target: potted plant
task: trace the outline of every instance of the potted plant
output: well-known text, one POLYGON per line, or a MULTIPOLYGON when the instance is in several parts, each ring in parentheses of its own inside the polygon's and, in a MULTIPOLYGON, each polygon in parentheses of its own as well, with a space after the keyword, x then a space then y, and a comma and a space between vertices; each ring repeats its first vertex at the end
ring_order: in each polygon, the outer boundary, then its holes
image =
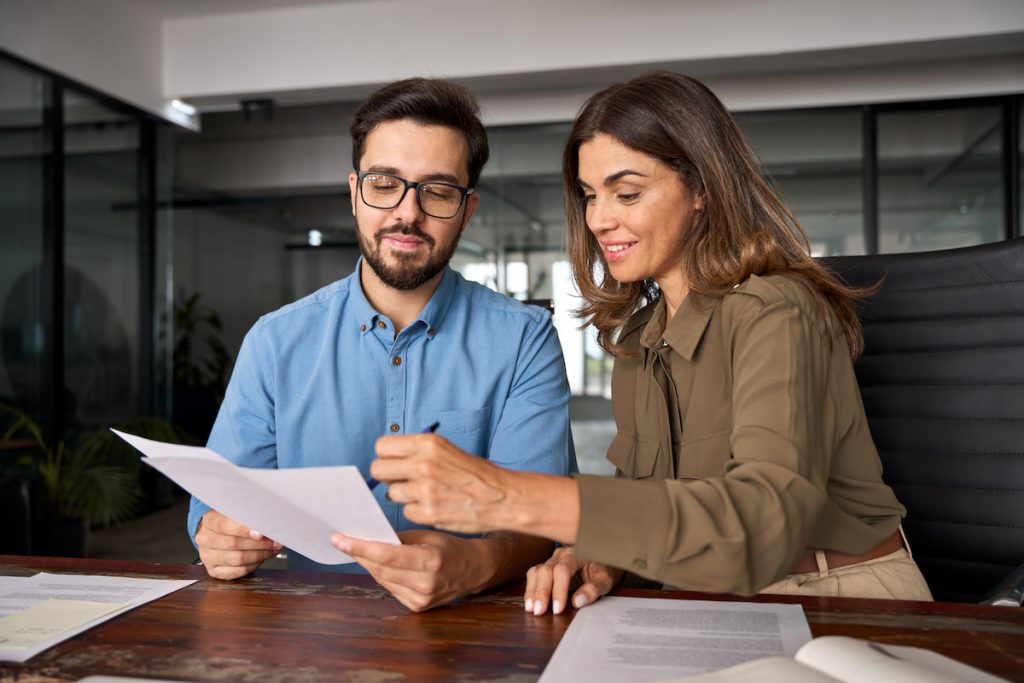
MULTIPOLYGON (((32 444, 19 453, 15 465, 30 481, 33 501, 32 550, 33 554, 84 556, 90 527, 108 525, 130 518, 140 502, 139 473, 140 461, 136 452, 107 429, 95 429, 81 434, 70 444, 63 440, 48 444, 39 423, 22 411, 9 406, 0 406, 0 411, 11 420, 0 440, 23 439, 32 444)), ((117 426, 125 431, 164 441, 180 442, 178 431, 163 419, 147 417, 127 420, 117 426)))
POLYGON ((215 418, 227 384, 232 359, 220 337, 223 330, 222 321, 216 311, 200 302, 201 293, 195 293, 173 308, 173 330, 174 340, 172 356, 173 374, 173 420, 195 441, 205 441, 215 418))

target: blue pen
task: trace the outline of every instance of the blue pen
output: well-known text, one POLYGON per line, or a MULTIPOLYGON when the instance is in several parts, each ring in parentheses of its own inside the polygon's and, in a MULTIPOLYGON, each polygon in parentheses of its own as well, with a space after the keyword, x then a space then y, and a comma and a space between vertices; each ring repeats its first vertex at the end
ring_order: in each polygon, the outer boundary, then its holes
MULTIPOLYGON (((434 433, 439 427, 439 422, 435 422, 429 426, 422 431, 422 433, 434 433)), ((367 486, 371 491, 381 483, 372 477, 367 480, 367 486)))

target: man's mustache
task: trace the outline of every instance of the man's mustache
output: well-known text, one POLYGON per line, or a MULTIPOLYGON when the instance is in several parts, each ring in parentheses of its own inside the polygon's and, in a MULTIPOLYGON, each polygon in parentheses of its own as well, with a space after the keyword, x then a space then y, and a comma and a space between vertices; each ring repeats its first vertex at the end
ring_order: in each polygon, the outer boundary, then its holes
POLYGON ((434 238, 414 226, 400 222, 378 230, 374 235, 375 242, 379 245, 383 238, 392 234, 399 234, 416 237, 425 243, 429 246, 434 246, 435 242, 434 238))

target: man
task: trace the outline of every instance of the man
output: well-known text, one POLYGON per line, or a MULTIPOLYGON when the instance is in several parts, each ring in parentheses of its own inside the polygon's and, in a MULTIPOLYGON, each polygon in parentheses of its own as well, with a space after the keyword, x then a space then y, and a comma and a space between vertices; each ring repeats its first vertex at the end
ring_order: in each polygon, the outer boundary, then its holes
MULTIPOLYGON (((356 273, 260 319, 245 338, 208 446, 240 465, 263 467, 357 465, 368 479, 376 439, 383 434, 415 433, 438 421, 438 433, 462 448, 507 467, 563 475, 575 470, 568 420, 568 387, 560 349, 549 315, 465 280, 447 266, 480 197, 473 191, 488 156, 487 140, 474 98, 465 88, 440 80, 412 79, 392 84, 374 93, 356 114, 351 127, 354 168, 349 183, 361 255, 356 273)), ((523 576, 527 568, 548 558, 549 542, 508 533, 465 538, 410 524, 380 485, 373 492, 403 542, 399 547, 340 536, 334 541, 409 609, 422 610, 523 576)), ((189 531, 211 576, 230 580, 247 574, 280 549, 280 545, 193 499, 188 520, 189 531)), ((330 569, 289 551, 290 568, 330 569)))

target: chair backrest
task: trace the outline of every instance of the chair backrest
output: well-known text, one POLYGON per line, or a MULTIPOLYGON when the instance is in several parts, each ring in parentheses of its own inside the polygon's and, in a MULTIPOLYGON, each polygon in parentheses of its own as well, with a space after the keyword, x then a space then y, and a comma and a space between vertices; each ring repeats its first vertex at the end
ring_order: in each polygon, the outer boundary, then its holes
POLYGON ((850 284, 861 286, 884 280, 878 293, 860 305, 866 348, 855 368, 871 430, 882 459, 885 479, 909 511, 904 526, 915 557, 937 600, 974 601, 1024 561, 1024 238, 974 247, 925 253, 831 258, 825 262, 850 284))

